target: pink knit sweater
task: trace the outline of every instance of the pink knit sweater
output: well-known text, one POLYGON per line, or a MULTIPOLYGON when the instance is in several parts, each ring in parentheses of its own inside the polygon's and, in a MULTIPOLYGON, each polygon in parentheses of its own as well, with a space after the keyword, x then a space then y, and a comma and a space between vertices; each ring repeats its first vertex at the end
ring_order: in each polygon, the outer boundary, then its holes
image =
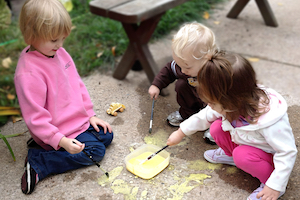
POLYGON ((14 78, 16 90, 23 117, 28 128, 34 140, 46 150, 55 149, 60 149, 59 142, 63 136, 70 138, 75 138, 89 127, 89 118, 95 115, 90 97, 87 90, 78 73, 75 65, 70 55, 66 52, 64 48, 60 48, 56 53, 55 58, 49 58, 36 51, 26 52, 29 48, 29 46, 22 51, 19 59, 14 78))

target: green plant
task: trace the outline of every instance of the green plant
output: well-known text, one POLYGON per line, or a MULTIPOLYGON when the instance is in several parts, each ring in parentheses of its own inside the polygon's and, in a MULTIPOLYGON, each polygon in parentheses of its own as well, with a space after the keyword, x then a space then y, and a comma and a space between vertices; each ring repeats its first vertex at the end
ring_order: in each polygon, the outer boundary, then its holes
MULTIPOLYGON (((21 133, 9 135, 5 135, 5 136, 0 133, 0 139, 2 139, 6 144, 12 156, 14 161, 16 161, 16 159, 12 149, 6 138, 8 138, 18 136, 23 134, 25 133, 21 133)), ((1 133, 1 129, 0 131, 1 133)))

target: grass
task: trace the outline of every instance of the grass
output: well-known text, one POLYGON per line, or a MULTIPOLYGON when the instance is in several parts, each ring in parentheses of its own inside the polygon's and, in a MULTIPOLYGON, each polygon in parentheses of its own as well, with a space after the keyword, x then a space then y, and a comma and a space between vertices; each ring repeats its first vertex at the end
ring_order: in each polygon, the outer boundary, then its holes
MULTIPOLYGON (((99 69, 104 72, 109 70, 113 70, 116 57, 122 55, 127 48, 128 40, 120 22, 94 15, 90 13, 88 4, 90 0, 72 0, 73 4, 73 9, 70 14, 74 28, 69 36, 64 43, 64 47, 72 57, 77 67, 78 71, 81 76, 86 76, 94 70, 99 69)), ((0 60, 10 58, 11 62, 10 67, 6 68, 2 67, 0 62, 0 107, 14 107, 18 108, 18 102, 16 97, 13 79, 15 68, 17 64, 18 57, 23 48, 27 46, 24 42, 18 26, 17 21, 13 21, 6 29, 0 30, 0 60)), ((182 23, 196 20, 201 22, 204 11, 209 11, 213 5, 224 0, 191 0, 166 12, 159 23, 152 37, 152 41, 161 38, 173 30, 179 27, 182 23)), ((0 114, 0 127, 8 118, 0 114)))

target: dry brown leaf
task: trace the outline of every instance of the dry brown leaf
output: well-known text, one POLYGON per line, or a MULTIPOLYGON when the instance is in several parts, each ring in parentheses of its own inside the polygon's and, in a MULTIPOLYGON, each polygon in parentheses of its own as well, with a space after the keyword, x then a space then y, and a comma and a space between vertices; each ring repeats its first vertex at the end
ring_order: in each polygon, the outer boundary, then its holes
POLYGON ((214 21, 214 24, 219 25, 220 23, 220 21, 214 21))
POLYGON ((116 46, 113 46, 111 49, 113 57, 114 56, 116 55, 115 52, 116 46))
POLYGON ((203 15, 204 20, 205 19, 209 19, 209 17, 210 17, 208 12, 206 10, 203 15))
POLYGON ((12 62, 11 58, 9 57, 8 57, 2 60, 2 66, 5 68, 9 68, 12 62))

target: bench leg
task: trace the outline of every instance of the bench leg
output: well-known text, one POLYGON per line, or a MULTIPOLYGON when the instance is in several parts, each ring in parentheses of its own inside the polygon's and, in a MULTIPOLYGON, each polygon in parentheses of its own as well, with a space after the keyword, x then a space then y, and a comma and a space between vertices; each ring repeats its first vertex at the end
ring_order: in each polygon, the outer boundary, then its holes
MULTIPOLYGON (((256 3, 259 8, 261 14, 263 18, 266 25, 268 26, 277 27, 278 25, 278 24, 270 6, 268 2, 268 0, 256 0, 256 3)), ((250 0, 238 0, 232 8, 227 15, 228 18, 237 18, 240 13, 244 8, 250 0)))
POLYGON ((261 15, 262 15, 266 25, 274 27, 277 27, 278 25, 277 21, 269 4, 268 0, 256 0, 256 4, 258 5, 261 15))
POLYGON ((242 11, 249 1, 250 0, 238 0, 232 8, 227 15, 228 18, 237 18, 241 11, 242 11))
POLYGON ((124 79, 133 65, 136 60, 139 60, 150 82, 151 83, 158 72, 157 66, 147 45, 163 13, 150 19, 143 21, 140 25, 123 23, 122 24, 129 39, 130 43, 126 51, 117 67, 114 72, 113 77, 117 79, 124 79))

